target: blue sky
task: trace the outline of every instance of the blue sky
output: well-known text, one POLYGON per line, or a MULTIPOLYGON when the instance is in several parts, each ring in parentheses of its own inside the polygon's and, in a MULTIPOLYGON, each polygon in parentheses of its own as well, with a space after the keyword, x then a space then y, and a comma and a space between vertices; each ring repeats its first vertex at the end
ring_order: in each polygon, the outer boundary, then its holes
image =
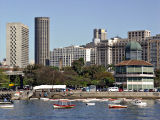
POLYGON ((53 50, 53 48, 63 47, 71 45, 80 45, 85 44, 92 41, 93 35, 93 28, 103 28, 107 30, 107 39, 118 35, 124 38, 128 37, 127 36, 127 32, 133 30, 142 30, 146 29, 151 31, 151 35, 160 34, 160 17, 159 13, 160 9, 160 0, 0 0, 0 60, 6 57, 6 23, 11 22, 21 22, 29 27, 29 55, 30 60, 34 60, 34 17, 50 17, 50 50, 53 50))

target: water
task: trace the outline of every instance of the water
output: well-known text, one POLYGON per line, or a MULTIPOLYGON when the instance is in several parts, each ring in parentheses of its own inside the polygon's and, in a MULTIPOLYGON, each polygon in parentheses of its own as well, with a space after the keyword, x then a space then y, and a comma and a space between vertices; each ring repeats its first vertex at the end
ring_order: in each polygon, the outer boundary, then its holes
POLYGON ((160 108, 160 104, 157 103, 152 100, 147 100, 148 106, 146 107, 140 107, 129 105, 127 109, 109 109, 108 107, 108 103, 106 102, 96 102, 96 106, 86 106, 85 103, 81 102, 71 102, 77 105, 75 106, 77 107, 70 109, 53 109, 53 106, 52 106, 54 102, 48 102, 39 100, 25 101, 21 101, 14 101, 15 107, 11 109, 0 109, 0 120, 159 120, 160 118, 160 112, 159 114, 160 108))

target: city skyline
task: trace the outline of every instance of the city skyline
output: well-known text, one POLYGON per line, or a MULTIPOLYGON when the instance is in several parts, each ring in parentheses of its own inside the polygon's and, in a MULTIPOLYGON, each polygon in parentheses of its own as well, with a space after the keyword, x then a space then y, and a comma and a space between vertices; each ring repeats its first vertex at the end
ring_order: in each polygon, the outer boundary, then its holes
POLYGON ((92 41, 93 37, 93 29, 98 28, 103 28, 107 30, 107 37, 108 39, 117 35, 126 39, 128 31, 137 30, 141 30, 146 29, 151 31, 151 35, 159 34, 160 23, 159 25, 160 18, 157 14, 160 9, 159 5, 160 1, 156 0, 154 2, 150 0, 150 1, 143 0, 141 1, 136 0, 131 2, 127 1, 128 0, 116 1, 111 2, 110 0, 100 0, 91 1, 93 0, 80 1, 76 1, 71 0, 67 1, 60 1, 56 0, 54 1, 48 0, 47 2, 39 0, 31 1, 32 0, 24 1, 17 0, 13 1, 9 1, 1 1, 0 8, 0 51, 0 60, 6 57, 6 30, 5 28, 7 23, 12 22, 20 22, 28 26, 30 31, 29 36, 29 56, 30 60, 34 60, 34 17, 50 17, 50 50, 53 50, 54 48, 65 47, 71 45, 80 45, 85 44, 92 41))

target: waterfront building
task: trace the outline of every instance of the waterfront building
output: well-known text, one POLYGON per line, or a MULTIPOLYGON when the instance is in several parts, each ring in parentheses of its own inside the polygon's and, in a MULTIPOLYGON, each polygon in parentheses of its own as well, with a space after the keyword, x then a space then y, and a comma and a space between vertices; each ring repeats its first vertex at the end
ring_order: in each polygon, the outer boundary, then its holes
POLYGON ((39 64, 44 65, 44 66, 49 65, 49 59, 50 57, 49 52, 50 54, 49 50, 49 47, 50 43, 49 45, 50 40, 49 33, 49 26, 50 22, 49 21, 49 17, 36 17, 35 20, 35 64, 39 64))
POLYGON ((96 62, 96 58, 94 57, 96 57, 95 53, 95 49, 93 48, 87 48, 76 46, 70 46, 68 47, 60 48, 56 48, 52 51, 51 51, 50 55, 51 53, 50 62, 50 66, 62 67, 71 66, 73 61, 76 60, 80 59, 78 58, 83 58, 85 62, 86 65, 95 64, 94 62, 96 62))
POLYGON ((124 89, 130 89, 134 90, 145 89, 153 89, 154 87, 154 69, 152 64, 146 61, 142 60, 141 59, 141 54, 142 49, 139 43, 135 41, 130 41, 126 46, 125 50, 128 55, 126 55, 125 60, 115 65, 115 79, 116 83, 114 84, 118 85, 124 89))
POLYGON ((13 67, 17 66, 18 67, 22 68, 26 67, 29 63, 29 30, 28 26, 25 25, 21 23, 8 23, 6 27, 6 34, 7 32, 6 39, 6 62, 8 66, 13 67))

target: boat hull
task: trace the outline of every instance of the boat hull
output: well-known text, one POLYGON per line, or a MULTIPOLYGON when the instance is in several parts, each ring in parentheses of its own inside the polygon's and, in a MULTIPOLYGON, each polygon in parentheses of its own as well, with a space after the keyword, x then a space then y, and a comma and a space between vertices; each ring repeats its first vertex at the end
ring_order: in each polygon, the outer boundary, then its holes
POLYGON ((0 108, 13 108, 15 106, 12 104, 2 104, 1 103, 0 108))
POLYGON ((127 108, 127 106, 119 105, 118 105, 114 104, 116 105, 112 104, 107 105, 110 107, 108 108, 127 108))
POLYGON ((56 108, 61 109, 74 108, 76 106, 74 105, 62 105, 54 104, 53 107, 56 108))

